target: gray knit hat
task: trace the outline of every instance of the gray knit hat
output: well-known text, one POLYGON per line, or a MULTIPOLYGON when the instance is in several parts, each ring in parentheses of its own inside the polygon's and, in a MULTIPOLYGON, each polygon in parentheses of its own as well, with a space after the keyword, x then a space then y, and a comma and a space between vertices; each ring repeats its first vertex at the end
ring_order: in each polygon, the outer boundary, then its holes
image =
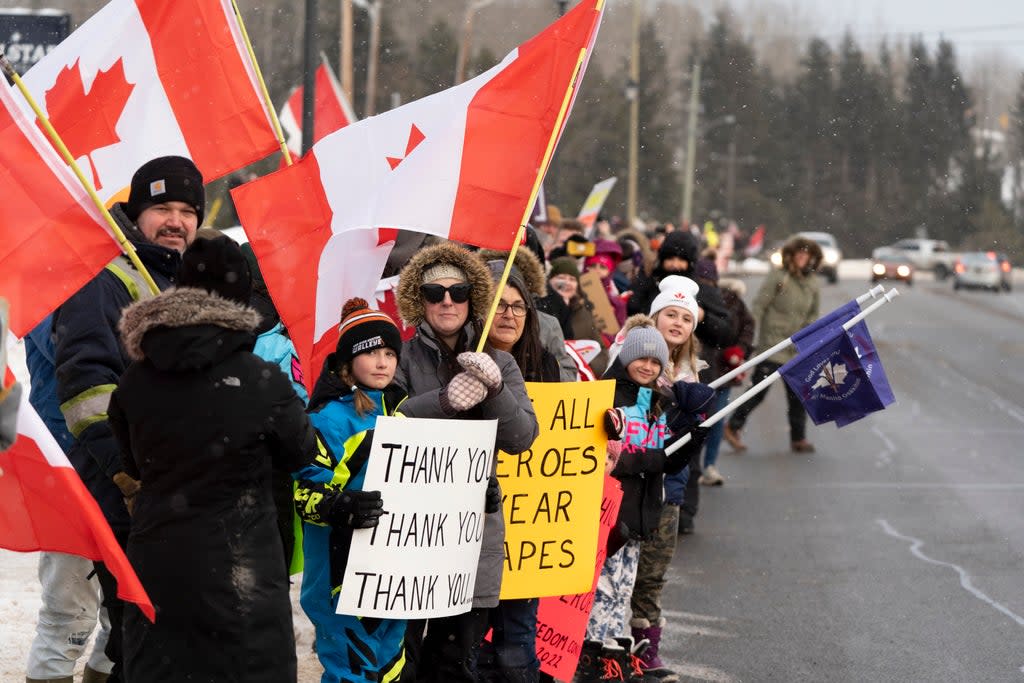
POLYGON ((628 331, 617 357, 624 368, 634 361, 641 358, 654 358, 660 363, 663 371, 669 366, 669 351, 666 343, 661 333, 653 326, 642 325, 634 327, 628 331))

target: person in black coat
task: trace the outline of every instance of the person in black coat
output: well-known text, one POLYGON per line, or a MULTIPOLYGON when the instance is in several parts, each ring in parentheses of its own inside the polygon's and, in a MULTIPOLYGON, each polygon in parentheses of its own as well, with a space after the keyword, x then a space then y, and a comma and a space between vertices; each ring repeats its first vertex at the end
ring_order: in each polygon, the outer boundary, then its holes
POLYGON ((237 246, 227 238, 195 241, 183 257, 178 287, 127 308, 119 325, 124 346, 132 360, 110 400, 109 420, 121 449, 125 475, 137 481, 137 491, 124 491, 132 518, 127 555, 157 609, 156 623, 149 623, 134 605, 125 610, 124 661, 126 679, 135 683, 181 680, 194 682, 283 683, 296 680, 296 656, 287 576, 271 490, 271 466, 294 471, 312 463, 317 451, 316 437, 299 398, 280 368, 252 354, 259 314, 248 306, 251 284, 248 267, 237 246))

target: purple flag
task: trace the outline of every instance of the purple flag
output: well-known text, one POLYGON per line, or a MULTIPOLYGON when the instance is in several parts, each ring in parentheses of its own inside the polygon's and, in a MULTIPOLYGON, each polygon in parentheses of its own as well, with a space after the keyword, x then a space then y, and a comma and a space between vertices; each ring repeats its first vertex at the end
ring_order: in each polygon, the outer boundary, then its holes
POLYGON ((794 334, 790 338, 799 353, 812 347, 824 338, 832 336, 844 324, 860 312, 860 306, 855 299, 828 313, 794 334))
POLYGON ((783 379, 800 399, 812 420, 818 425, 834 420, 842 427, 886 406, 870 376, 882 366, 876 362, 870 374, 858 354, 858 348, 849 334, 840 328, 829 335, 822 335, 816 344, 800 352, 798 356, 781 367, 779 371, 783 379))
MULTIPOLYGON (((860 359, 861 364, 875 388, 877 394, 884 407, 895 402, 894 394, 888 380, 882 363, 865 321, 861 321, 848 330, 848 334, 860 359)), ((837 427, 843 427, 859 418, 848 419, 840 417, 836 419, 837 427)))

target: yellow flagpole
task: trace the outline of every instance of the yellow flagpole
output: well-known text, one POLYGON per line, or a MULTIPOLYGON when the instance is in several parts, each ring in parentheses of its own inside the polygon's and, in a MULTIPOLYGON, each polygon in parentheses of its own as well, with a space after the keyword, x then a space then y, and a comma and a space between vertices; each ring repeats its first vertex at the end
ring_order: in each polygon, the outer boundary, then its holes
POLYGON ((90 180, 86 177, 43 111, 4 55, 0 50, 0 68, 14 83, 32 109, 50 140, 61 156, 70 167, 103 217, 124 252, 141 275, 153 294, 159 294, 160 290, 139 258, 132 243, 127 239, 120 227, 111 215, 103 201, 98 195, 90 180))
POLYGON ((507 282, 518 249, 523 237, 543 180, 551 161, 556 143, 571 102, 575 86, 585 59, 587 49, 582 47, 575 66, 547 146, 514 242, 512 246, 501 277, 496 287, 495 294, 485 321, 482 333, 477 345, 477 352, 481 352, 487 340, 504 286, 507 282))
POLYGON ((281 125, 256 57, 236 0, 231 0, 236 19, 259 85, 262 97, 270 116, 273 128, 286 164, 290 166, 294 163, 286 143, 281 125))

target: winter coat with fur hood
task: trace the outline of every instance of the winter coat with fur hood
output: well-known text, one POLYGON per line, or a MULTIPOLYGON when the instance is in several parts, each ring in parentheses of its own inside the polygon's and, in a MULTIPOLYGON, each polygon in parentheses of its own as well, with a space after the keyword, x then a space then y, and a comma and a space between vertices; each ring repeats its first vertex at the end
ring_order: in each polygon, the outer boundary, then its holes
MULTIPOLYGON (((750 310, 756 323, 758 340, 754 350, 755 354, 762 353, 792 335, 818 318, 820 307, 820 285, 814 271, 822 259, 819 245, 809 239, 798 237, 787 242, 782 252, 783 262, 781 268, 772 270, 762 284, 750 310), (807 250, 812 255, 804 272, 797 271, 793 261, 798 250, 807 250)), ((782 364, 794 358, 797 352, 795 346, 790 345, 769 358, 768 362, 782 364)))
MULTIPOLYGON (((511 453, 527 450, 539 434, 538 423, 519 368, 510 354, 495 350, 489 351, 502 373, 503 387, 475 408, 463 413, 449 414, 442 407, 440 393, 460 369, 455 362, 457 352, 474 350, 480 330, 475 322, 478 311, 487 311, 493 292, 492 279, 483 262, 464 249, 452 244, 442 244, 419 251, 402 272, 397 292, 398 309, 404 321, 417 326, 417 333, 403 345, 395 381, 405 389, 409 396, 398 410, 407 417, 457 419, 498 419, 496 448, 511 453), (419 289, 424 271, 430 266, 439 262, 455 265, 465 273, 472 287, 468 322, 464 328, 460 348, 454 353, 446 350, 424 319, 425 311, 419 289)), ((473 608, 489 608, 498 605, 504 559, 504 527, 503 512, 486 515, 483 542, 477 569, 473 608)))
POLYGON ((176 680, 274 682, 296 680, 296 662, 288 580, 271 489, 271 465, 293 472, 313 462, 318 448, 302 402, 278 367, 252 354, 258 317, 254 310, 197 289, 183 287, 126 308, 120 326, 124 347, 132 360, 110 400, 109 422, 120 445, 125 471, 142 483, 135 500, 127 555, 157 608, 156 624, 150 624, 133 605, 125 609, 124 657, 126 678, 136 683, 176 680))

